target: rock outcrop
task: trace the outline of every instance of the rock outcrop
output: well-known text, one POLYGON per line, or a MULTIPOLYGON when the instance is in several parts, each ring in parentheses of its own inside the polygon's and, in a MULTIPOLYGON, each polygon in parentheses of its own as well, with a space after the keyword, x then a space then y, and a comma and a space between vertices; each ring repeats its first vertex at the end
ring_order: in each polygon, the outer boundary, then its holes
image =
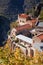
POLYGON ((36 5, 39 1, 40 3, 40 0, 0 0, 0 14, 6 16, 8 18, 9 18, 10 21, 14 21, 17 17, 18 14, 21 13, 22 13, 36 5))

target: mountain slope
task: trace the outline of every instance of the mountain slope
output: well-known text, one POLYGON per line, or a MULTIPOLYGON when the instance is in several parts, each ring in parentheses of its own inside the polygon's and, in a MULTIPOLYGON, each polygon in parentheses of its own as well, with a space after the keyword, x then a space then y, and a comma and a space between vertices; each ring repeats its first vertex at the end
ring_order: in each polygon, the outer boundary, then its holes
POLYGON ((9 17, 9 20, 13 21, 18 17, 16 16, 20 13, 22 13, 31 8, 33 7, 31 6, 35 6, 39 1, 40 3, 40 0, 0 0, 0 14, 6 16, 8 19, 9 17))

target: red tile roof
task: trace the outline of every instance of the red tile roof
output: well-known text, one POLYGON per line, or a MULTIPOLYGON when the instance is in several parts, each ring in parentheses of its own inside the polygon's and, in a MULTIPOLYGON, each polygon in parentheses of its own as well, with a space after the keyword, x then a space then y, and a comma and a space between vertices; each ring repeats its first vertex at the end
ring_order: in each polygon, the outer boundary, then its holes
POLYGON ((43 34, 41 34, 36 37, 40 38, 42 41, 43 39, 43 34))
POLYGON ((23 18, 27 18, 29 16, 26 14, 19 14, 19 17, 23 18))
POLYGON ((21 26, 16 27, 16 30, 19 31, 27 29, 31 29, 33 27, 28 24, 26 24, 21 26))

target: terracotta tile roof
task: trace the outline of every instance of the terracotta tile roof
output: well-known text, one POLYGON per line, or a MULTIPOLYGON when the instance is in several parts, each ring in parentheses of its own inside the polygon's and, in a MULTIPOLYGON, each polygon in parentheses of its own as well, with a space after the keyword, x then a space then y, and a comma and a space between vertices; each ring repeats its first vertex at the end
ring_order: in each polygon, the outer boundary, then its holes
POLYGON ((29 16, 26 14, 19 14, 19 17, 23 18, 27 18, 29 16))
POLYGON ((43 39, 43 34, 41 34, 36 37, 40 38, 42 41, 43 39))
POLYGON ((19 31, 27 29, 31 29, 33 27, 28 24, 24 24, 26 25, 16 27, 16 30, 19 31))

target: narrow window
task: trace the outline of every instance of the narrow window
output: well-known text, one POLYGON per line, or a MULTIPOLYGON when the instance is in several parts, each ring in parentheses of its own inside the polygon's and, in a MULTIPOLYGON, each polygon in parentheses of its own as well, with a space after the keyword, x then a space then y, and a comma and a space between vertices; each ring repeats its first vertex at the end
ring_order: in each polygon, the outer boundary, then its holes
POLYGON ((21 20, 20 21, 21 23, 21 20))
POLYGON ((28 50, 26 48, 26 55, 28 55, 28 50))
POLYGON ((30 49, 30 57, 33 57, 34 56, 34 52, 33 49, 30 49))
POLYGON ((40 41, 43 42, 43 40, 40 41))

